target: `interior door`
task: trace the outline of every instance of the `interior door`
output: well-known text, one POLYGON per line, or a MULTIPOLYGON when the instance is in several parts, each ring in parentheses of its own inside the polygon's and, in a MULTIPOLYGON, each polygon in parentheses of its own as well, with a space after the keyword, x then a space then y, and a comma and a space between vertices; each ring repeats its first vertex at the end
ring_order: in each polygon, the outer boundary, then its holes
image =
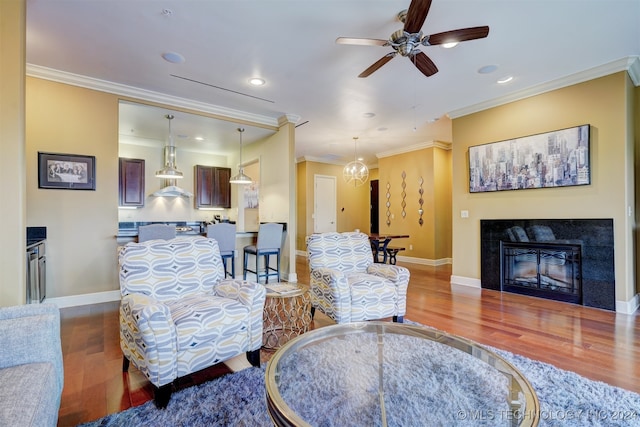
POLYGON ((336 219, 337 215, 336 208, 337 204, 336 195, 336 176, 314 175, 314 232, 317 233, 337 231, 336 219))
POLYGON ((379 232, 379 180, 371 180, 370 183, 370 234, 378 234, 379 232))

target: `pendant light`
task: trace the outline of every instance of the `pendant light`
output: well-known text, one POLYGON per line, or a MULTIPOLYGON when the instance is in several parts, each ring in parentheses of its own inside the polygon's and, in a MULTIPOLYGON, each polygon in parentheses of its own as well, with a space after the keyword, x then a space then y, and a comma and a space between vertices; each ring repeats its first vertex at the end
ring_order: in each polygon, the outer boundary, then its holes
POLYGON ((244 173, 242 161, 242 134, 245 129, 243 128, 239 128, 237 129, 240 134, 240 145, 239 170, 238 174, 232 177, 229 182, 232 184, 252 184, 252 179, 246 175, 244 173))
POLYGON ((179 179, 183 178, 183 173, 178 170, 176 166, 176 148, 173 142, 171 127, 171 122, 174 116, 169 114, 164 117, 169 120, 169 133, 168 142, 164 149, 164 167, 156 172, 155 176, 158 178, 171 179, 179 179))
POLYGON ((369 171, 366 165, 362 162, 357 159, 357 153, 356 146, 358 137, 353 137, 354 141, 354 161, 350 162, 344 167, 343 172, 343 177, 347 184, 353 183, 355 187, 364 184, 368 179, 369 171))

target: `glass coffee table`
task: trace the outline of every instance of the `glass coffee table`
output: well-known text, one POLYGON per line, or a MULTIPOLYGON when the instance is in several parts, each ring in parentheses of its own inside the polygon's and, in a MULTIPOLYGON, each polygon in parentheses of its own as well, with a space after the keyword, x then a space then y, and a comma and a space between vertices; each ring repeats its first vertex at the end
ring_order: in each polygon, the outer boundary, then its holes
POLYGON ((276 351, 267 366, 265 382, 268 411, 274 424, 278 426, 334 426, 355 425, 378 426, 442 425, 535 426, 539 421, 539 404, 536 394, 528 380, 511 364, 492 351, 463 338, 419 326, 378 321, 333 325, 310 331, 290 341, 276 351))

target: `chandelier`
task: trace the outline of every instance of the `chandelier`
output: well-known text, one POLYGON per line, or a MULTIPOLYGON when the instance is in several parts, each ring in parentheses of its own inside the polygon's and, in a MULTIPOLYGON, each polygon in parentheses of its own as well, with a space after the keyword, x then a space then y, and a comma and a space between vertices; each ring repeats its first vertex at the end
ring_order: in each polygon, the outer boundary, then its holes
POLYGON ((353 183, 355 187, 362 185, 368 180, 369 171, 366 165, 361 161, 357 159, 357 148, 356 146, 358 137, 353 137, 354 141, 354 160, 346 165, 343 170, 343 177, 346 183, 349 184, 353 183))

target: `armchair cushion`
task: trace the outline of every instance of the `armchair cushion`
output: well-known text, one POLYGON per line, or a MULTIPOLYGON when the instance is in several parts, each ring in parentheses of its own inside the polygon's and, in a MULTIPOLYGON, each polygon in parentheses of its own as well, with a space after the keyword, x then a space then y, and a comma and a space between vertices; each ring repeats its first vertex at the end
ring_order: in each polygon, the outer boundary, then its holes
POLYGON ((165 303, 170 311, 173 322, 175 326, 178 352, 193 348, 204 342, 215 340, 228 335, 233 335, 246 332, 247 328, 246 322, 250 313, 249 308, 234 300, 207 295, 193 295, 165 303))

